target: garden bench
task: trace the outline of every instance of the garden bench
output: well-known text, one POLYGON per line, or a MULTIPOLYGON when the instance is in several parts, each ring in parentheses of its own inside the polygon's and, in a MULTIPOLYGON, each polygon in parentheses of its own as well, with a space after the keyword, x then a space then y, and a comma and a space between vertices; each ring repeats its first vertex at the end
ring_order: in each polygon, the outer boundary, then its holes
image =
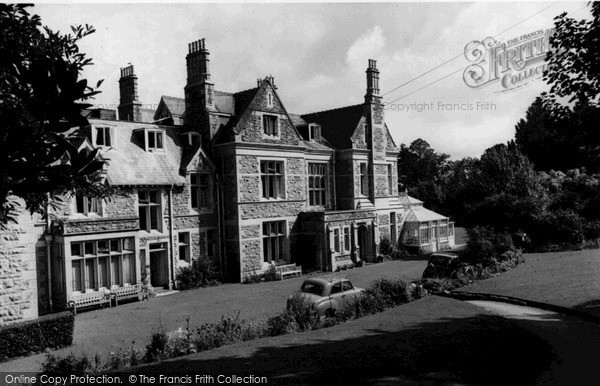
POLYGON ((94 291, 92 292, 88 292, 76 294, 72 294, 68 303, 68 305, 73 311, 76 316, 77 310, 79 308, 108 304, 111 308, 111 297, 110 293, 103 291, 94 291))
POLYGON ((115 287, 111 289, 110 293, 111 297, 115 300, 115 305, 118 305, 119 300, 129 299, 134 298, 138 298, 140 301, 144 299, 149 299, 148 294, 143 291, 141 283, 136 285, 127 286, 121 287, 115 287))
POLYGON ((285 265, 282 265, 275 267, 276 272, 280 279, 281 280, 282 280, 287 276, 296 276, 296 275, 300 276, 302 275, 302 271, 301 266, 297 266, 296 264, 289 264, 285 265))

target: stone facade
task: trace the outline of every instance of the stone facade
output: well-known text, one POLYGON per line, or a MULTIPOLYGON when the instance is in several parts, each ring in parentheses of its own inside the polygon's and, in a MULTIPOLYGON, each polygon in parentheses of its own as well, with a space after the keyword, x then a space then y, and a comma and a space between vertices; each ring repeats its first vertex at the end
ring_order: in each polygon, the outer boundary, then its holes
POLYGON ((0 233, 1 324, 24 319, 64 308, 69 300, 84 292, 103 291, 113 287, 143 283, 158 287, 175 288, 177 271, 190 266, 194 259, 211 259, 226 280, 240 282, 248 275, 265 271, 274 265, 293 264, 325 270, 343 269, 378 259, 381 238, 393 237, 398 241, 404 221, 402 214, 406 207, 398 196, 397 149, 387 128, 379 94, 378 73, 375 61, 370 60, 367 72, 367 93, 363 104, 306 115, 290 114, 284 106, 272 76, 259 80, 256 88, 234 93, 217 92, 210 80, 208 52, 202 39, 189 45, 185 100, 164 96, 151 121, 173 123, 169 125, 141 122, 143 115, 135 109, 138 103, 137 80, 132 66, 122 70, 120 113, 129 111, 125 120, 108 119, 116 114, 93 115, 105 119, 91 118, 85 146, 98 146, 111 161, 107 171, 107 182, 121 190, 119 194, 100 204, 95 204, 91 198, 71 197, 53 213, 54 220, 44 235, 44 225, 35 232, 26 230, 32 223, 25 220, 9 231, 0 233), (101 127, 112 136, 110 147, 95 143, 94 131, 101 127), (169 106, 167 101, 179 101, 169 106))
POLYGON ((31 319, 38 316, 38 280, 36 275, 37 267, 36 246, 37 238, 34 220, 26 211, 18 216, 18 224, 8 224, 6 229, 0 230, 0 325, 31 319))

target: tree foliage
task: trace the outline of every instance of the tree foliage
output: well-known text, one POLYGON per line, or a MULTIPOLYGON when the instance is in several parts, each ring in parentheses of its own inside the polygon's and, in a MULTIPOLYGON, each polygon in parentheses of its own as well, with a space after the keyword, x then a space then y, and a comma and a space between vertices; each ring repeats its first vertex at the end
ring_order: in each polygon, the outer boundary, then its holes
POLYGON ((61 34, 42 26, 39 16, 28 14, 26 5, 10 5, 0 4, 0 117, 0 225, 15 220, 19 205, 15 197, 23 198, 27 209, 33 212, 44 213, 48 198, 57 198, 59 194, 76 190, 91 195, 103 195, 103 189, 99 174, 105 162, 99 156, 97 150, 77 149, 83 134, 81 129, 90 125, 82 115, 82 111, 90 105, 84 102, 96 94, 101 82, 94 87, 89 86, 86 79, 80 79, 81 71, 93 62, 76 46, 79 40, 95 31, 90 25, 72 27, 72 34, 61 34))
POLYGON ((586 103, 591 102, 597 104, 600 93, 600 2, 591 2, 592 20, 570 18, 564 13, 555 18, 555 31, 550 40, 552 50, 547 53, 548 68, 544 78, 551 87, 549 97, 552 101, 557 97, 563 98, 568 97, 570 102, 586 103))
POLYGON ((448 161, 449 155, 435 152, 425 140, 417 139, 408 146, 402 144, 398 158, 398 168, 399 182, 402 188, 408 190, 409 194, 427 202, 433 209, 439 209, 440 204, 445 200, 444 193, 440 186, 442 179, 448 168, 448 161))

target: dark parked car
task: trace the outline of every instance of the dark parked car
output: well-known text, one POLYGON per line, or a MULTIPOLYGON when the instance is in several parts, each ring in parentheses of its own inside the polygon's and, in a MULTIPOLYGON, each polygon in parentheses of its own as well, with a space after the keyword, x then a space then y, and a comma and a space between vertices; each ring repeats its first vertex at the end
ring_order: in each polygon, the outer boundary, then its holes
POLYGON ((422 278, 450 278, 460 267, 460 263, 457 255, 450 253, 432 253, 429 258, 427 267, 423 273, 422 278))

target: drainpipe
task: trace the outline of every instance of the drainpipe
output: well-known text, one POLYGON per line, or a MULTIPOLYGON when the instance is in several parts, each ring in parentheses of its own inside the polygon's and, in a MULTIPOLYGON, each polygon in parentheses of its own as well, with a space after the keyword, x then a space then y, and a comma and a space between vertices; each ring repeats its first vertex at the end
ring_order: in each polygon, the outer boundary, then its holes
POLYGON ((49 309, 50 313, 53 311, 53 305, 52 282, 52 277, 51 254, 51 247, 53 239, 51 232, 51 223, 49 215, 49 208, 50 210, 49 201, 49 195, 48 193, 46 204, 46 212, 45 239, 46 247, 47 269, 49 309))
POLYGON ((223 237, 224 233, 222 221, 223 210, 222 205, 222 199, 223 185, 215 173, 214 178, 217 188, 216 194, 217 202, 217 213, 218 243, 219 261, 220 265, 221 277, 224 278, 225 274, 224 270, 225 268, 224 262, 224 258, 223 237))
POLYGON ((337 210, 337 203, 336 196, 337 198, 336 179, 336 163, 335 154, 332 158, 333 162, 333 210, 337 210))
POLYGON ((173 288, 175 284, 175 274, 174 270, 175 270, 173 262, 174 258, 173 234, 173 223, 172 192, 175 184, 171 184, 169 191, 168 197, 169 205, 169 235, 170 239, 169 248, 169 263, 171 274, 171 284, 169 285, 169 289, 173 288))

